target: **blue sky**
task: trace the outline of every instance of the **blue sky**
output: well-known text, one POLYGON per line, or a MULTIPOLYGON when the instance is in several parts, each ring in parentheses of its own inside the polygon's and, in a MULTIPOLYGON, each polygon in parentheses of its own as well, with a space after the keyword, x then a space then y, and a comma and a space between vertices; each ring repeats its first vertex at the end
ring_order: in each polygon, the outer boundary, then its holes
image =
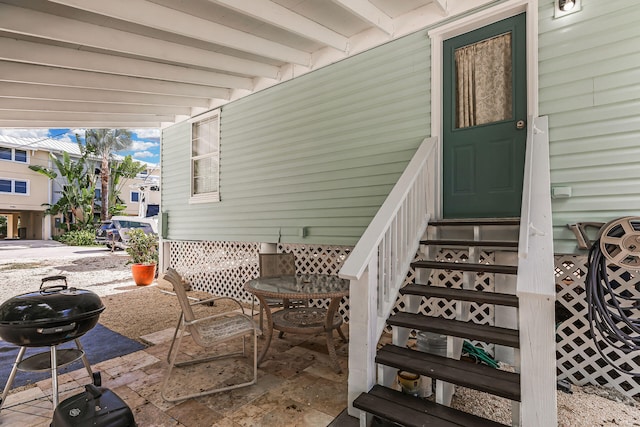
MULTIPOLYGON (((125 156, 131 154, 134 159, 154 164, 159 164, 160 134, 160 128, 149 128, 147 129, 129 129, 132 133, 133 144, 130 150, 116 153, 125 156)), ((75 134, 77 133, 83 138, 85 133, 85 129, 0 129, 0 134, 11 136, 13 137, 48 138, 75 143, 76 141, 75 134)))

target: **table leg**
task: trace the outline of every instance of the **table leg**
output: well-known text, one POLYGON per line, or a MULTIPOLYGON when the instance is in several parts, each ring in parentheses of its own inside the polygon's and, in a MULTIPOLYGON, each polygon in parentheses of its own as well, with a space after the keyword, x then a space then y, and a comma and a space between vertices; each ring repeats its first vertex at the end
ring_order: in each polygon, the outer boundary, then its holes
POLYGON ((258 357, 258 366, 261 364, 269 348, 273 333, 273 321, 271 311, 264 298, 260 296, 256 295, 261 305, 264 309, 264 312, 266 316, 266 323, 265 327, 266 331, 262 331, 265 339, 263 348, 260 353, 258 357))
MULTIPOLYGON (((340 304, 341 298, 332 298, 329 307, 327 311, 327 316, 325 326, 327 345, 328 352, 332 366, 337 373, 341 373, 342 371, 341 367, 338 361, 336 352, 335 347, 333 341, 333 318, 340 304)), ((342 333, 338 326, 338 331, 343 339, 346 339, 342 333)))

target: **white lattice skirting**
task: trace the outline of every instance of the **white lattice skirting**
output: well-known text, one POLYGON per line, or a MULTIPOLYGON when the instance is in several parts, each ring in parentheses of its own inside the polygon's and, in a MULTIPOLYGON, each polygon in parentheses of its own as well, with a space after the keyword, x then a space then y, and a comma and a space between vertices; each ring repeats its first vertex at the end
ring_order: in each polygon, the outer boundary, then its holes
MULTIPOLYGON (((176 269, 182 276, 193 284, 194 289, 222 296, 229 296, 248 303, 252 302, 252 295, 243 290, 244 283, 259 276, 258 256, 261 243, 196 241, 170 241, 170 266, 176 269)), ((281 244, 277 246, 279 252, 291 252, 295 254, 296 262, 296 272, 300 274, 324 274, 337 275, 352 246, 333 246, 281 244)), ((348 298, 343 298, 338 311, 343 317, 344 321, 348 323, 348 298)), ((312 306, 328 308, 329 300, 314 300, 310 302, 312 306)))
MULTIPOLYGON (((566 256, 555 256, 555 267, 557 299, 571 313, 571 317, 558 326, 556 351, 557 357, 557 370, 559 379, 566 379, 577 385, 598 384, 613 388, 631 397, 640 396, 640 379, 619 373, 604 362, 596 350, 590 337, 584 287, 587 269, 586 256, 566 256)), ((194 284, 195 289, 209 292, 216 295, 230 296, 251 303, 251 295, 243 290, 243 283, 258 276, 258 261, 260 243, 171 241, 170 246, 170 265, 194 284)), ((337 274, 352 247, 334 246, 281 244, 277 251, 292 252, 296 255, 297 273, 337 274)), ((420 309, 423 314, 455 318, 455 306, 450 302, 439 299, 423 300, 420 309)), ((472 304, 471 317, 474 322, 493 325, 495 320, 493 306, 472 304)), ((616 350, 609 350, 611 358, 627 364, 632 371, 640 371, 640 354, 624 354, 616 350)), ((626 270, 610 271, 610 277, 631 290, 638 280, 626 270)), ((435 278, 438 285, 460 287, 463 277, 455 272, 443 272, 441 277, 435 278)), ((476 289, 494 290, 494 283, 492 274, 477 275, 476 289)), ((443 252, 439 257, 452 261, 465 262, 465 253, 457 251, 443 252)), ((342 302, 339 311, 343 318, 348 321, 349 301, 346 297, 342 302)), ((482 262, 493 263, 493 254, 482 252, 482 262)), ((312 301, 312 306, 327 307, 328 301, 312 301)), ((492 354, 492 345, 473 342, 492 354)), ((416 271, 410 270, 405 283, 413 282, 416 271)), ((394 310, 401 310, 405 303, 400 297, 394 310)))
MULTIPOLYGON (((599 354, 591 337, 589 329, 585 287, 587 270, 587 256, 565 256, 555 256, 555 268, 557 299, 571 313, 571 317, 560 324, 557 329, 556 346, 558 377, 579 385, 598 384, 615 389, 631 397, 640 396, 640 377, 634 377, 620 373, 606 363, 599 354)), ((617 290, 620 294, 627 288, 633 295, 639 279, 630 272, 620 268, 615 271, 610 268, 608 272, 609 279, 621 285, 617 290)), ((606 355, 620 365, 627 363, 627 369, 636 372, 640 372, 640 352, 627 354, 615 349, 604 350, 606 355)))

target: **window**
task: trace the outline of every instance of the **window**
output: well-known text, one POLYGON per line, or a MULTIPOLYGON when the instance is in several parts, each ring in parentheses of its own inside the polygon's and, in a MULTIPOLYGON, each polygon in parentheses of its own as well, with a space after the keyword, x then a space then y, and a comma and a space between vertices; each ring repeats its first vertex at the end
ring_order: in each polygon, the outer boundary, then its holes
POLYGON ((27 182, 25 181, 21 181, 18 180, 14 181, 14 192, 17 194, 27 194, 27 182))
POLYGON ((12 150, 9 148, 4 147, 0 147, 0 159, 5 160, 12 160, 12 150))
POLYGON ((28 153, 26 150, 14 149, 6 147, 0 147, 0 160, 13 161, 23 163, 28 163, 28 153))
POLYGON ((132 191, 131 194, 130 201, 133 202, 139 202, 139 193, 134 191, 132 191))
POLYGON ((14 156, 14 160, 17 162, 27 163, 27 151, 23 150, 20 150, 16 149, 15 152, 14 156))
POLYGON ((28 195, 28 181, 22 180, 17 180, 4 178, 0 178, 0 193, 11 194, 28 195))
POLYGON ((200 120, 192 123, 191 160, 191 172, 192 176, 191 189, 191 197, 190 201, 194 203, 201 202, 206 202, 219 201, 219 109, 200 120))
POLYGON ((101 200, 101 190, 100 188, 96 188, 94 194, 94 200, 101 200))

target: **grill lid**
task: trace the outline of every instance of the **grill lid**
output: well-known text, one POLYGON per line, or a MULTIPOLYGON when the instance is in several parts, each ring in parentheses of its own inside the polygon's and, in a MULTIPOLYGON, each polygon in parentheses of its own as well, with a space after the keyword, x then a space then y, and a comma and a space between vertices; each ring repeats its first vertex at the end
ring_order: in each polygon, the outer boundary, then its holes
POLYGON ((0 307, 0 325, 24 326, 63 322, 72 322, 76 320, 98 315, 105 309, 104 305, 98 295, 91 291, 63 286, 44 287, 39 291, 17 295, 4 302, 0 307))

